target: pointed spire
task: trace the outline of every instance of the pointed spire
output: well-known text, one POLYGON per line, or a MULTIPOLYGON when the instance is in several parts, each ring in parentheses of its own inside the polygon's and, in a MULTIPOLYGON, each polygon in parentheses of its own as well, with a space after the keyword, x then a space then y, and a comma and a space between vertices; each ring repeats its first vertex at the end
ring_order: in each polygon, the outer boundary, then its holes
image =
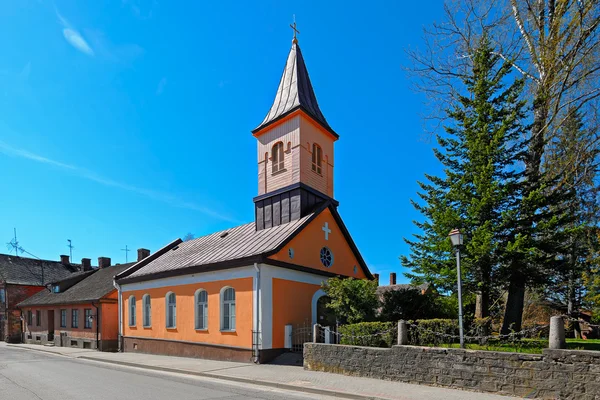
POLYGON ((252 131, 254 133, 262 129, 276 121, 297 110, 301 109, 328 131, 338 138, 337 134, 328 124, 318 105, 304 60, 299 46, 297 42, 295 26, 292 26, 295 32, 293 42, 279 86, 272 106, 265 118, 259 126, 252 131))

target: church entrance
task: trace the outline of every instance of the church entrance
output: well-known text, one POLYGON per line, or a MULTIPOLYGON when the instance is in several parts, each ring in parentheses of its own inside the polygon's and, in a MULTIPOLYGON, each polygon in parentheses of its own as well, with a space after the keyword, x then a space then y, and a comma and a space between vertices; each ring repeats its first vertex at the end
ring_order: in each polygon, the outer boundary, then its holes
POLYGON ((317 342, 322 343, 337 343, 337 318, 331 309, 326 306, 332 300, 326 296, 322 296, 317 301, 317 322, 320 326, 319 333, 319 337, 317 338, 317 342))

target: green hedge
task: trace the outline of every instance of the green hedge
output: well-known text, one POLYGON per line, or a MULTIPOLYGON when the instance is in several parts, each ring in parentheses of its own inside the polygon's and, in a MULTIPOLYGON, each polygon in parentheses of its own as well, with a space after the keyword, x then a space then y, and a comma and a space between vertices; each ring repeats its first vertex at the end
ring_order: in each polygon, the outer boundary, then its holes
POLYGON ((459 340, 455 338, 441 336, 438 334, 443 334, 455 336, 459 336, 458 320, 450 319, 430 319, 426 320, 422 320, 410 321, 411 324, 417 325, 417 327, 411 326, 409 328, 409 343, 413 345, 436 345, 448 343, 458 342, 459 340))
POLYGON ((397 342, 395 329, 396 323, 390 322, 363 322, 361 323, 351 324, 340 326, 338 331, 341 335, 340 344, 351 345, 374 347, 390 347, 397 342))

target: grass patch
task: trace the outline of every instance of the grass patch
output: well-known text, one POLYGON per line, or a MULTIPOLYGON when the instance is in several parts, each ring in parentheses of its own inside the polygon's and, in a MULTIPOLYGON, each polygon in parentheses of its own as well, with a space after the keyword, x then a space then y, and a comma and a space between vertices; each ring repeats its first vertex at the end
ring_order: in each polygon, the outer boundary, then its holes
MULTIPOLYGON (((523 339, 522 341, 514 342, 502 342, 490 343, 485 345, 473 344, 466 344, 466 349, 505 352, 511 352, 533 354, 542 354, 543 349, 548 348, 548 340, 532 339, 523 339)), ((587 350, 600 351, 600 339, 590 339, 586 340, 578 339, 566 339, 568 349, 573 350, 587 350)), ((431 347, 454 348, 460 348, 459 343, 454 343, 450 344, 428 345, 431 347)))

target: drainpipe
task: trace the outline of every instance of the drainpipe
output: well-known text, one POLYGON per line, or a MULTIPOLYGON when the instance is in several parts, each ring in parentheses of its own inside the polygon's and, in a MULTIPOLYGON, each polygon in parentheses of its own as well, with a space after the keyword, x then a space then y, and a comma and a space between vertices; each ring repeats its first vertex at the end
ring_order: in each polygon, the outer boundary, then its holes
POLYGON ((260 362, 259 352, 259 348, 260 326, 260 294, 261 296, 260 287, 260 269, 258 263, 254 263, 254 267, 256 271, 256 294, 255 317, 255 327, 256 343, 255 356, 253 362, 258 363, 260 362))
POLYGON ((99 328, 100 314, 100 310, 98 306, 93 302, 92 301, 92 306, 94 306, 96 310, 96 350, 99 351, 100 351, 99 340, 99 328))
POLYGON ((123 352, 122 343, 122 336, 123 332, 122 325, 122 293, 121 286, 117 283, 115 279, 113 279, 113 286, 117 289, 118 293, 118 352, 123 352))

